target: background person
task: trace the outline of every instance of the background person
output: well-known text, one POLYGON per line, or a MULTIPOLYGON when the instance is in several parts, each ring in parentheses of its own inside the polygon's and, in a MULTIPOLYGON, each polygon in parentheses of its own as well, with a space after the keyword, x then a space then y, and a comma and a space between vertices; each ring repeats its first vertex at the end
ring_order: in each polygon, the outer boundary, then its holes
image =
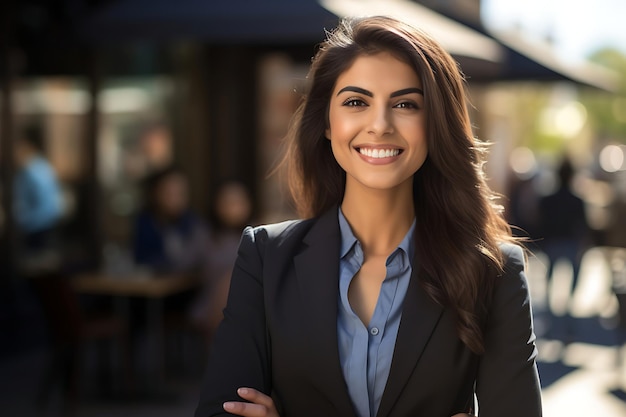
MULTIPOLYGON (((572 192, 571 185, 575 172, 571 162, 568 158, 564 157, 557 171, 559 183, 557 190, 552 194, 542 197, 539 202, 539 216, 540 228, 538 232, 543 239, 539 241, 540 248, 548 258, 548 266, 546 276, 547 288, 551 291, 554 268, 558 260, 566 260, 572 267, 572 277, 571 284, 567 289, 567 317, 572 303, 573 295, 577 285, 582 257, 589 243, 589 229, 586 218, 585 207, 583 200, 572 192)), ((571 318, 567 318, 565 331, 569 333, 566 337, 571 338, 574 324, 571 318)))
POLYGON ((60 186, 53 168, 44 156, 44 139, 42 130, 35 126, 28 126, 17 140, 14 149, 14 158, 16 169, 14 180, 14 196, 13 212, 19 234, 22 252, 20 256, 22 263, 34 263, 39 256, 44 257, 53 250, 58 243, 58 229, 62 216, 62 196, 60 186))
POLYGON ((206 251, 206 264, 203 273, 204 283, 203 288, 192 307, 192 316, 194 321, 204 332, 209 340, 221 320, 222 320, 232 273, 242 232, 245 227, 250 224, 252 213, 252 204, 250 192, 241 181, 229 180, 220 184, 216 190, 211 207, 209 229, 206 251))
POLYGON ((133 252, 135 262, 139 265, 147 267, 157 273, 187 272, 203 268, 207 244, 207 233, 205 223, 189 208, 188 189, 187 180, 182 172, 174 166, 170 166, 153 173, 144 181, 145 206, 135 219, 133 239, 133 252))

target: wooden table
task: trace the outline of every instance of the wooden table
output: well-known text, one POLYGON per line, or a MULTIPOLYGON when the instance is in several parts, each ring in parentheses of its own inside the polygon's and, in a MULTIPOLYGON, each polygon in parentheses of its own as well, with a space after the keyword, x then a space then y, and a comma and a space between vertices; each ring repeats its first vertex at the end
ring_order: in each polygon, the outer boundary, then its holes
POLYGON ((77 276, 73 280, 73 287, 77 292, 85 294, 120 296, 127 297, 132 296, 161 299, 170 295, 173 295, 197 287, 199 283, 198 277, 193 274, 179 274, 155 275, 143 273, 118 276, 102 273, 88 273, 77 276))
POLYGON ((78 294, 102 295, 115 296, 115 305, 120 314, 127 318, 130 316, 129 297, 142 297, 146 299, 146 307, 148 336, 151 340, 150 346, 153 348, 153 352, 148 352, 155 366, 154 370, 156 374, 153 383, 158 382, 162 384, 164 380, 164 321, 163 302, 165 298, 200 286, 200 278, 195 274, 172 274, 156 275, 142 271, 130 273, 119 276, 100 272, 86 273, 72 278, 72 286, 78 294))

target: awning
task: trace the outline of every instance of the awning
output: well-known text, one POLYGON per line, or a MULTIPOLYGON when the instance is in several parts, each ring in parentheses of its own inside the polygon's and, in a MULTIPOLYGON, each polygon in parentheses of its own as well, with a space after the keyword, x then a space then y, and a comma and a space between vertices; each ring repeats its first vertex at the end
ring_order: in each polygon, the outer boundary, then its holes
POLYGON ((84 40, 93 44, 116 44, 133 41, 161 42, 179 40, 194 40, 222 44, 270 44, 283 45, 321 42, 324 36, 324 30, 336 27, 338 17, 384 15, 396 17, 428 32, 444 46, 458 61, 471 82, 489 82, 503 80, 567 80, 610 91, 615 90, 615 77, 612 72, 588 63, 573 66, 562 63, 550 49, 528 44, 518 36, 502 33, 482 33, 410 0, 169 0, 119 0, 105 5, 85 20, 79 31, 84 40))
POLYGON ((266 44, 273 43, 288 44, 321 41, 324 35, 324 29, 336 26, 338 17, 319 5, 316 0, 135 0, 118 0, 104 5, 85 20, 80 29, 81 34, 88 43, 102 44, 135 41, 147 41, 158 42, 182 40, 196 40, 224 44, 240 43, 253 44, 266 44))
POLYGON ((136 40, 157 41, 168 41, 182 39, 191 39, 217 43, 247 43, 251 44, 276 43, 284 44, 320 42, 324 37, 324 30, 336 27, 339 17, 359 15, 359 13, 396 16, 422 28, 437 38, 449 52, 457 57, 494 63, 498 63, 503 49, 495 41, 461 24, 436 13, 425 7, 407 0, 388 0, 384 1, 358 0, 193 0, 118 0, 103 7, 86 20, 80 31, 86 40, 93 43, 116 43, 136 40))
POLYGON ((433 11, 426 7, 409 0, 320 0, 321 5, 339 17, 352 16, 371 16, 382 15, 396 18, 423 30, 434 38, 450 53, 457 56, 461 56, 495 62, 500 62, 503 52, 502 47, 494 40, 462 24, 433 11))
POLYGON ((542 44, 538 45, 529 43, 518 35, 501 32, 488 32, 484 34, 433 11, 426 7, 409 0, 319 0, 322 5, 339 16, 363 16, 386 15, 398 18, 424 30, 430 34, 442 44, 444 48, 456 57, 472 82, 515 81, 525 80, 548 81, 566 80, 608 91, 615 91, 617 87, 617 76, 612 71, 586 61, 575 65, 564 63, 548 45, 542 44), (497 62, 497 67, 485 65, 486 61, 497 62))
POLYGON ((556 81, 564 79, 612 92, 618 89, 619 78, 617 74, 606 68, 588 61, 583 61, 575 63, 568 63, 559 58, 551 46, 545 43, 531 42, 523 38, 521 34, 513 32, 491 31, 490 35, 505 47, 505 57, 502 62, 502 67, 499 73, 499 80, 523 80, 556 81))
POLYGON ((351 16, 355 17, 383 15, 397 18, 425 31, 438 41, 459 63, 464 73, 469 80, 481 80, 487 78, 497 77, 504 54, 504 48, 495 40, 454 20, 437 13, 426 7, 409 0, 319 0, 321 5, 339 17, 351 16))

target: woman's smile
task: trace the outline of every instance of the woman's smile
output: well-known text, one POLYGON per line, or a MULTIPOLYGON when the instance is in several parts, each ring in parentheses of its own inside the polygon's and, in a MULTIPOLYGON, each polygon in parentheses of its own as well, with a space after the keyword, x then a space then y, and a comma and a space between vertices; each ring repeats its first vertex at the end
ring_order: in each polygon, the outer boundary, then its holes
POLYGON ((377 165, 391 163, 396 161, 404 149, 392 146, 381 145, 373 146, 365 145, 355 146, 355 149, 360 155, 363 160, 369 163, 377 165))

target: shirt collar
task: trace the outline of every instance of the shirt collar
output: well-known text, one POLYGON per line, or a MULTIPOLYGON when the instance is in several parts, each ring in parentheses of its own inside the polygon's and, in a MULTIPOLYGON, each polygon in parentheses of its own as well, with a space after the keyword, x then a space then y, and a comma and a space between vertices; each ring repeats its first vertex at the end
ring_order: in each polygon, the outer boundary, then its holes
MULTIPOLYGON (((338 210, 338 214, 341 238, 340 258, 343 258, 353 247, 358 241, 354 234, 341 209, 339 206, 338 210)), ((409 230, 399 245, 398 248, 408 255, 409 263, 413 261, 415 249, 414 235, 416 224, 416 220, 415 218, 409 230)))
POLYGON ((404 251, 408 256, 408 260, 412 265, 414 257, 415 251, 415 241, 414 236, 416 225, 416 220, 414 217, 412 224, 404 238, 398 247, 400 249, 404 251))
POLYGON ((339 226, 340 226, 341 239, 340 258, 343 258, 352 248, 357 242, 357 240, 340 207, 338 209, 339 226))

